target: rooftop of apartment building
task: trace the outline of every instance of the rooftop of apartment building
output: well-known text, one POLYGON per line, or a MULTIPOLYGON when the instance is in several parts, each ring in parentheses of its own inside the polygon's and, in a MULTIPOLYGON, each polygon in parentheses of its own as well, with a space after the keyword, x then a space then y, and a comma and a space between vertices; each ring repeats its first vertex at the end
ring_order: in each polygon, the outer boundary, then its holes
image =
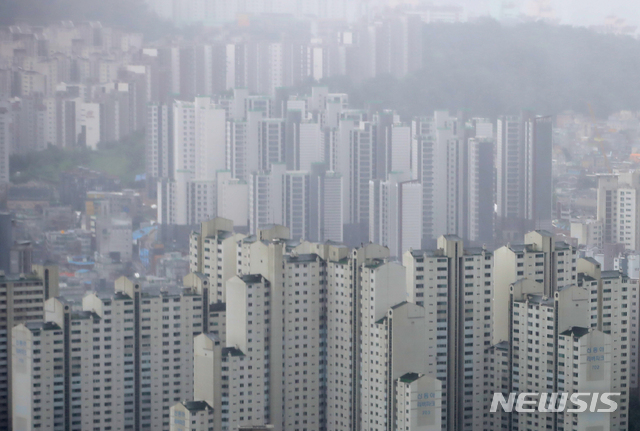
POLYGON ((590 332, 590 328, 578 327, 574 326, 560 333, 560 335, 569 336, 573 336, 577 338, 580 338, 590 332))
POLYGON ((54 330, 59 330, 61 329, 56 323, 50 322, 36 321, 32 321, 24 324, 31 332, 54 330))
POLYGON ((212 410, 213 409, 207 402, 203 401, 183 401, 182 403, 187 410, 192 413, 196 413, 196 412, 212 410))

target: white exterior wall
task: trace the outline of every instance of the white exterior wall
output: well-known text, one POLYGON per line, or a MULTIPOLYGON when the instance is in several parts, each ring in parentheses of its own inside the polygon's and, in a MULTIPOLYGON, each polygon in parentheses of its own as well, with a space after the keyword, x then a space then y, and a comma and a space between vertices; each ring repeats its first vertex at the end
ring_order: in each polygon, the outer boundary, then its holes
POLYGON ((312 163, 322 162, 324 159, 324 150, 323 135, 321 132, 319 123, 301 122, 299 128, 300 126, 299 134, 300 146, 299 155, 300 159, 299 170, 306 171, 310 171, 312 163))
POLYGON ((350 279, 352 266, 345 262, 329 262, 327 268, 327 394, 327 430, 334 431, 350 429, 354 414, 352 400, 354 388, 352 384, 353 374, 352 363, 353 357, 354 329, 355 321, 352 312, 354 286, 350 279))
POLYGON ((423 235, 422 224, 423 189, 421 184, 417 182, 399 183, 401 194, 401 214, 399 222, 400 232, 399 236, 400 242, 398 249, 398 256, 401 256, 403 252, 412 249, 420 249, 423 235))
POLYGON ((360 425, 363 429, 378 430, 386 430, 387 424, 387 403, 392 401, 386 397, 385 373, 387 366, 387 346, 384 340, 388 334, 385 325, 376 322, 385 317, 389 308, 406 300, 405 277, 405 271, 404 267, 395 263, 384 263, 378 262, 361 268, 361 300, 360 308, 362 312, 360 324, 361 378, 359 390, 360 394, 360 425))
POLYGON ((100 131, 101 126, 100 117, 100 104, 96 103, 82 103, 80 106, 81 125, 85 126, 86 136, 86 147, 96 151, 101 135, 100 131))
POLYGON ((396 382, 396 414, 397 420, 395 425, 397 430, 434 431, 440 431, 442 424, 441 418, 442 388, 442 383, 438 380, 431 376, 423 375, 416 380, 409 382, 399 378, 396 382))
POLYGON ((31 329, 21 324, 13 328, 13 380, 13 386, 11 390, 14 400, 13 429, 17 431, 27 431, 37 428, 48 430, 62 430, 64 425, 63 420, 53 418, 63 412, 64 407, 59 395, 54 395, 52 390, 43 392, 43 388, 58 388, 65 383, 58 376, 59 372, 56 368, 64 365, 64 357, 61 347, 64 339, 62 330, 58 327, 31 329))
POLYGON ((0 184, 5 183, 5 184, 9 183, 10 179, 9 159, 12 152, 12 145, 13 137, 11 132, 13 119, 10 104, 0 104, 0 184))
POLYGON ((391 158, 390 172, 400 172, 411 173, 411 155, 412 133, 412 129, 410 125, 405 125, 397 124, 392 126, 391 137, 392 141, 391 158))
MULTIPOLYGON (((105 299, 91 293, 83 298, 83 313, 71 313, 69 306, 54 298, 46 302, 45 326, 60 328, 60 343, 55 343, 53 356, 59 355, 60 359, 42 358, 40 364, 53 363, 55 376, 62 383, 34 388, 34 396, 45 398, 53 396, 53 404, 64 407, 64 396, 67 381, 71 391, 69 408, 72 426, 87 428, 112 426, 118 428, 132 427, 135 423, 135 398, 139 399, 140 427, 168 431, 170 406, 191 396, 193 389, 193 354, 192 335, 202 330, 202 298, 196 295, 164 296, 139 296, 139 287, 126 280, 121 279, 116 282, 116 295, 105 299), (64 334, 68 329, 70 354, 69 375, 64 372, 64 334), (140 320, 135 322, 135 301, 139 301, 140 320), (139 382, 134 377, 137 366, 140 372, 139 382)), ((29 416, 38 416, 38 407, 35 402, 31 407, 17 404, 15 412, 24 412, 29 416)), ((46 353, 33 344, 26 357, 46 353)), ((42 370, 33 368, 32 380, 42 370)))
POLYGON ((494 310, 494 337, 493 344, 508 340, 508 329, 506 324, 509 318, 508 307, 509 301, 509 286, 516 281, 524 278, 545 284, 546 293, 576 283, 576 250, 562 242, 554 243, 552 249, 537 245, 544 242, 543 238, 549 238, 546 233, 533 232, 527 234, 524 245, 514 245, 502 247, 495 251, 495 259, 496 265, 493 282, 495 295, 493 300, 494 310))
POLYGON ((322 215, 322 221, 324 225, 323 232, 324 232, 323 239, 325 241, 329 240, 339 242, 343 242, 343 202, 342 198, 343 194, 343 179, 341 175, 333 172, 327 172, 324 181, 324 211, 322 215))

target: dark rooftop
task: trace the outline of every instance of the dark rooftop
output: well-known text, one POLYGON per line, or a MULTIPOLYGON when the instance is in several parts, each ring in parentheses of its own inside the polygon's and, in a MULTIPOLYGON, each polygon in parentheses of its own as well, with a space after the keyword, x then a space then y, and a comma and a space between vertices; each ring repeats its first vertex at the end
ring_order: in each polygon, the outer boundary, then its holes
POLYGON ((406 301, 404 301, 402 302, 392 306, 391 309, 394 310, 399 308, 409 303, 406 301))
POLYGON ((560 335, 569 336, 573 336, 579 338, 589 333, 589 329, 588 328, 580 327, 575 327, 575 326, 562 332, 560 335))
POLYGON ((226 311, 226 303, 219 302, 217 303, 211 303, 209 306, 209 311, 212 312, 219 312, 226 311))
POLYGON ((495 348, 499 350, 508 351, 509 347, 509 345, 507 341, 502 341, 494 345, 495 348))
POLYGON ((95 313, 96 312, 90 311, 75 311, 71 313, 71 318, 75 320, 83 320, 96 319, 100 319, 100 316, 95 313))
POLYGON ((32 322, 28 322, 24 324, 28 329, 32 331, 32 332, 42 330, 57 330, 61 329, 57 324, 53 322, 33 321, 32 322))
POLYGON ((618 278, 623 274, 619 271, 615 271, 612 270, 608 271, 603 271, 601 272, 601 276, 603 279, 608 278, 618 278))
POLYGON ((204 401, 184 401, 183 404, 190 412, 197 412, 201 411, 210 410, 212 409, 212 407, 208 405, 208 403, 204 401))
POLYGON ((420 378, 420 375, 418 373, 414 373, 410 372, 405 374, 399 378, 401 382, 406 383, 411 383, 415 381, 420 378))
POLYGON ((598 266, 599 267, 601 266, 599 262, 595 259, 592 257, 584 257, 586 258, 581 258, 593 264, 598 266))
POLYGON ((24 280, 32 280, 30 281, 40 280, 38 276, 34 273, 30 274, 4 274, 0 275, 0 282, 8 282, 24 280))
POLYGON ((262 275, 258 274, 247 274, 241 276, 242 281, 243 281, 248 284, 250 284, 261 283, 263 279, 262 275))
POLYGON ((285 256, 285 260, 288 262, 293 263, 299 263, 314 262, 318 259, 316 254, 301 254, 299 255, 293 256, 289 255, 285 256))
POLYGON ((235 347, 227 347, 222 349, 222 356, 236 356, 234 357, 241 356, 245 356, 243 352, 239 349, 235 347))

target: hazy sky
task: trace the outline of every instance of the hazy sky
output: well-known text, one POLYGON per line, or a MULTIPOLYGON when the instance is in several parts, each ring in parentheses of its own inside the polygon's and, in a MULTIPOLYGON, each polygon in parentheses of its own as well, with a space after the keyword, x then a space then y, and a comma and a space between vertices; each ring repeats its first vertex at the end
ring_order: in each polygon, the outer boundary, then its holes
MULTIPOLYGON (((631 23, 635 25, 640 24, 640 0, 550 0, 550 4, 556 11, 558 17, 566 24, 583 25, 601 24, 606 16, 613 15, 624 18, 631 23)), ((499 2, 503 0, 433 0, 433 4, 454 4, 463 5, 470 13, 477 14, 486 14, 493 2, 499 2)), ((530 0, 504 0, 520 3, 525 9, 530 0)))
POLYGON ((572 24, 588 24, 601 23, 604 17, 608 15, 615 15, 635 24, 640 23, 640 8, 637 0, 552 0, 552 3, 557 10, 561 18, 565 21, 572 24))

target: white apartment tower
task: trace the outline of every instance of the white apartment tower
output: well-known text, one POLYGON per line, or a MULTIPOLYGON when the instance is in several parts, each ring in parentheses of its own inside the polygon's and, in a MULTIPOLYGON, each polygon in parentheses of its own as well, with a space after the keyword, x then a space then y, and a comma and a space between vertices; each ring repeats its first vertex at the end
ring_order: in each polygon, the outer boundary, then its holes
POLYGON ((639 319, 638 298, 639 288, 637 283, 619 271, 602 271, 599 263, 592 258, 578 259, 578 286, 588 290, 590 294, 590 326, 612 336, 612 373, 614 380, 619 382, 624 395, 628 395, 630 389, 638 388, 638 348, 639 342, 637 324, 639 319))
POLYGON ((158 182, 158 211, 162 216, 160 222, 164 224, 191 225, 199 223, 216 215, 216 172, 226 168, 226 112, 218 107, 207 97, 196 97, 194 102, 173 101, 173 163, 170 178, 158 182))
POLYGON ((258 132, 259 146, 258 152, 259 158, 259 170, 264 171, 270 171, 272 163, 280 163, 285 162, 285 123, 283 119, 269 118, 264 118, 259 123, 259 128, 258 132))
POLYGON ((164 104, 148 104, 147 109, 146 146, 146 169, 147 181, 152 181, 159 178, 168 178, 171 176, 173 151, 172 132, 173 123, 172 118, 172 106, 164 104))
POLYGON ((265 116, 265 111, 261 109, 249 109, 247 112, 245 121, 227 121, 228 130, 227 147, 227 166, 234 178, 241 180, 248 181, 249 175, 253 172, 260 170, 260 161, 259 157, 260 141, 260 128, 265 116))
POLYGON ((150 295, 142 292, 139 285, 121 277, 116 283, 116 294, 107 298, 92 293, 83 298, 83 312, 72 311, 70 305, 54 297, 45 303, 46 316, 43 322, 17 326, 13 329, 14 345, 22 347, 13 352, 13 392, 20 395, 13 408, 13 423, 16 430, 34 429, 49 426, 54 430, 78 430, 93 428, 169 430, 170 406, 190 396, 193 390, 193 335, 202 331, 202 297, 189 291, 173 294, 150 295), (38 383, 43 379, 53 382, 48 384, 38 383))
POLYGON ((309 204, 310 206, 309 197, 310 180, 308 172, 298 171, 287 171, 283 177, 282 190, 282 204, 283 224, 290 228, 292 238, 309 238, 309 204))
POLYGON ((533 229, 551 229, 552 197, 552 117, 537 117, 529 112, 523 112, 519 117, 500 117, 497 123, 497 153, 496 157, 497 179, 497 208, 498 226, 504 242, 515 240, 519 241, 526 232, 533 229))
POLYGON ((209 304, 226 303, 226 282, 239 273, 240 268, 238 262, 239 242, 244 239, 244 235, 234 233, 234 227, 231 220, 218 218, 201 223, 200 232, 192 232, 190 236, 189 254, 190 272, 202 274, 208 279, 208 292, 209 304))
POLYGON ((421 248, 423 223, 422 212, 423 186, 417 181, 408 181, 409 173, 390 172, 387 181, 374 180, 370 181, 369 240, 389 247, 392 256, 400 257, 404 251, 421 248))
MULTIPOLYGON (((511 340, 510 367, 513 371, 511 378, 511 390, 520 393, 589 392, 609 392, 622 393, 617 400, 619 407, 616 412, 585 415, 566 412, 550 412, 514 413, 510 415, 514 430, 535 430, 550 427, 554 429, 579 429, 596 424, 606 429, 624 429, 628 423, 629 368, 623 364, 629 353, 629 345, 624 341, 614 344, 614 336, 599 329, 597 324, 593 324, 590 309, 609 302, 600 293, 592 294, 591 290, 598 292, 597 281, 590 286, 592 279, 589 275, 583 287, 575 285, 562 288, 548 298, 543 292, 543 285, 534 281, 524 279, 512 284, 512 316, 509 325, 512 333, 511 340)), ((620 331, 627 333, 628 321, 620 331)))
POLYGON ((416 373, 407 373, 396 380, 396 420, 395 425, 397 430, 435 431, 440 431, 442 426, 441 417, 442 389, 440 380, 429 375, 416 373))
POLYGON ((359 226, 360 235, 366 237, 368 231, 369 215, 369 183, 374 177, 376 167, 375 160, 376 130, 375 124, 368 122, 359 122, 350 130, 349 137, 349 168, 342 172, 348 172, 349 176, 349 208, 350 212, 348 220, 351 224, 359 226))
POLYGON ((434 222, 436 210, 435 208, 436 180, 435 138, 435 125, 432 119, 422 118, 415 122, 416 131, 414 135, 415 136, 416 158, 414 164, 417 177, 423 188, 423 206, 422 210, 423 224, 423 237, 426 239, 436 238, 442 232, 436 231, 434 222))
POLYGON ((534 231, 526 234, 524 244, 510 244, 495 251, 494 292, 493 304, 494 308, 494 335, 493 344, 508 340, 510 335, 505 322, 509 320, 510 285, 521 279, 526 279, 536 281, 544 286, 544 294, 548 297, 552 297, 555 292, 564 287, 576 284, 577 258, 575 249, 563 241, 556 241, 552 233, 545 231, 534 231))
POLYGON ((639 205, 640 177, 640 172, 631 172, 600 176, 598 180, 597 215, 597 219, 603 226, 602 244, 623 244, 627 250, 640 250, 640 209, 639 205))
MULTIPOLYGON (((47 278, 35 274, 23 275, 6 275, 0 271, 0 295, 3 299, 0 308, 3 318, 0 322, 0 335, 2 340, 0 344, 0 360, 3 364, 0 369, 4 376, 0 381, 0 427, 8 427, 11 422, 13 406, 15 395, 13 391, 13 377, 11 372, 14 353, 14 349, 23 347, 13 339, 12 328, 16 325, 42 321, 44 314, 44 300, 57 295, 58 287, 56 282, 49 284, 47 278)), ((43 275, 46 270, 52 275, 54 268, 46 267, 41 267, 43 275)))
POLYGON ((213 431, 214 411, 205 401, 186 401, 171 407, 170 420, 170 431, 213 431))
POLYGON ((414 250, 403 254, 403 262, 407 270, 408 300, 424 307, 429 319, 430 342, 435 337, 435 348, 430 356, 435 364, 435 377, 442 382, 442 429, 456 430, 461 429, 480 429, 484 420, 484 352, 490 347, 493 333, 492 314, 494 255, 484 249, 464 249, 462 240, 454 236, 443 236, 438 239, 438 248, 432 251, 414 250))
POLYGON ((454 116, 447 111, 436 111, 433 118, 420 118, 414 122, 415 136, 414 145, 411 149, 414 159, 412 168, 423 187, 423 236, 425 240, 435 240, 441 233, 454 234, 480 245, 493 242, 494 225, 493 218, 494 209, 492 205, 494 185, 493 162, 493 140, 488 136, 492 128, 490 123, 466 123, 461 112, 454 116))
POLYGON ((283 192, 283 181, 286 171, 286 165, 281 162, 271 164, 271 170, 267 172, 262 171, 252 173, 250 177, 249 188, 249 233, 256 234, 259 230, 275 224, 278 225, 283 225, 283 210, 282 206, 283 192))
POLYGON ((13 139, 12 128, 13 115, 9 104, 5 103, 0 104, 0 184, 4 184, 9 183, 10 179, 9 161, 9 157, 12 151, 12 143, 13 139))
POLYGON ((320 241, 328 241, 343 242, 343 194, 344 186, 342 174, 330 171, 325 173, 323 180, 322 199, 323 204, 322 217, 322 222, 323 228, 320 237, 320 241))

